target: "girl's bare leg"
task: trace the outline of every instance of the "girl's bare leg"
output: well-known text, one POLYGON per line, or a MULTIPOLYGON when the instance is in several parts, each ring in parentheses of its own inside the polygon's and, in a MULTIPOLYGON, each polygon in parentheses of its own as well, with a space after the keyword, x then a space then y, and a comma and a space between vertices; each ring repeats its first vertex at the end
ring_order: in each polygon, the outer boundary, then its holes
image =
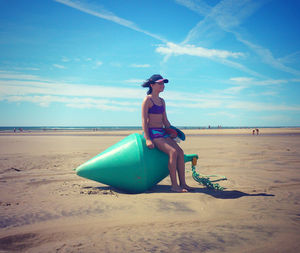
POLYGON ((168 139, 170 138, 156 138, 158 139, 154 139, 153 141, 156 147, 160 150, 169 155, 169 161, 168 166, 170 174, 171 184, 172 184, 171 189, 172 191, 179 192, 187 192, 187 190, 178 185, 176 173, 177 169, 178 153, 177 149, 173 147, 169 140, 168 139))
POLYGON ((167 138, 166 138, 168 143, 177 150, 177 169, 179 178, 180 186, 184 189, 189 190, 193 190, 194 188, 189 186, 186 184, 185 175, 185 168, 184 157, 184 153, 182 149, 180 147, 173 139, 167 138))

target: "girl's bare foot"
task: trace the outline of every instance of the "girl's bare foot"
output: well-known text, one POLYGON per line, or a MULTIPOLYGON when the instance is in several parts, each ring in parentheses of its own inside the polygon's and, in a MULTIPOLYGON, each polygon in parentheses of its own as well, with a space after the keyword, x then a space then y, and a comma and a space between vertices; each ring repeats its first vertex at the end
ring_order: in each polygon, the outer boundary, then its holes
POLYGON ((171 191, 180 193, 187 192, 189 191, 186 189, 181 188, 183 187, 177 186, 172 186, 171 189, 171 191))
POLYGON ((189 185, 185 184, 180 186, 181 188, 186 190, 189 191, 194 191, 196 188, 188 186, 189 185))

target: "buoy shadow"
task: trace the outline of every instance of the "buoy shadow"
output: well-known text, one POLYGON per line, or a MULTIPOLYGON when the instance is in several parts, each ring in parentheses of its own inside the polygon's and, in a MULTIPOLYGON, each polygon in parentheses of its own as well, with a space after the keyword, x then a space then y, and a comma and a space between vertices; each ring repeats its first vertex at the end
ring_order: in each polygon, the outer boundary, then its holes
MULTIPOLYGON (((200 193, 209 195, 215 198, 222 199, 235 199, 243 197, 255 197, 259 196, 264 197, 272 197, 276 196, 274 194, 260 193, 253 193, 253 194, 240 191, 236 190, 231 190, 217 191, 205 188, 198 187, 195 187, 194 190, 189 192, 190 193, 200 193)), ((107 194, 107 192, 114 193, 114 192, 120 194, 143 194, 164 193, 171 193, 176 194, 176 192, 171 191, 171 189, 170 185, 157 185, 143 193, 131 193, 124 191, 120 190, 110 186, 104 186, 94 187, 86 186, 81 188, 84 189, 91 189, 98 190, 100 195, 102 193, 107 194)))

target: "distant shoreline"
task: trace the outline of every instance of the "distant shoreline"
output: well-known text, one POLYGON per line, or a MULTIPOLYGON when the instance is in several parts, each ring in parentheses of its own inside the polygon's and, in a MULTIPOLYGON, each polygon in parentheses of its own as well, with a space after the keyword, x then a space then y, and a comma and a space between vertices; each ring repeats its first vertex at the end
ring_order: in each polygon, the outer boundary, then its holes
MULTIPOLYGON (((138 130, 142 130, 142 126, 4 126, 0 127, 0 132, 10 132, 15 130, 17 132, 23 132, 21 131, 27 132, 32 131, 36 132, 40 131, 44 132, 51 131, 60 131, 58 132, 65 131, 125 131, 138 130)), ((215 130, 238 129, 257 129, 255 128, 262 129, 300 129, 300 126, 236 126, 238 127, 230 126, 176 126, 183 130, 215 130)))
MULTIPOLYGON (((133 133, 137 133, 142 134, 142 128, 111 128, 95 129, 97 128, 83 129, 85 128, 77 129, 58 128, 48 129, 45 130, 41 129, 23 128, 21 132, 18 128, 15 133, 13 129, 4 130, 0 131, 0 136, 96 136, 126 136, 133 133)), ((230 135, 235 136, 239 135, 243 136, 248 135, 253 135, 257 136, 257 132, 253 133, 254 128, 250 127, 244 128, 213 128, 209 129, 207 128, 203 129, 197 128, 183 128, 179 128, 184 132, 186 136, 203 136, 226 135, 230 135)), ((300 135, 300 127, 276 127, 271 128, 259 128, 259 136, 264 135, 300 135)))

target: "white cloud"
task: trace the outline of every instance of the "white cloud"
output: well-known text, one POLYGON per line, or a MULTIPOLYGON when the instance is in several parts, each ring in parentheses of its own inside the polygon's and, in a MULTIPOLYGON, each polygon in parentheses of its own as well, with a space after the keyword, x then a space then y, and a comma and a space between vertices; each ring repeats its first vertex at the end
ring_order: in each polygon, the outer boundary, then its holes
POLYGON ((148 68, 152 66, 149 64, 131 64, 130 67, 139 68, 148 68))
POLYGON ((104 110, 116 111, 120 110, 120 106, 122 109, 122 111, 134 111, 137 109, 131 106, 133 103, 127 103, 111 100, 96 99, 88 98, 67 97, 55 96, 9 96, 6 100, 10 102, 30 102, 38 104, 43 107, 48 107, 52 103, 62 103, 69 107, 79 108, 83 109, 84 108, 94 108, 104 110))
POLYGON ((17 72, 7 71, 0 71, 0 79, 9 79, 26 80, 39 80, 39 77, 35 76, 36 75, 21 74, 17 72))
POLYGON ((210 58, 229 58, 227 57, 237 58, 245 55, 242 54, 244 53, 236 52, 231 52, 223 50, 212 49, 208 49, 201 47, 196 47, 193 45, 178 45, 174 43, 169 42, 164 46, 159 46, 156 50, 156 52, 166 55, 188 55, 201 57, 210 58))
MULTIPOLYGON (((0 100, 12 102, 29 102, 37 104, 41 106, 48 106, 52 103, 61 103, 66 106, 80 108, 93 108, 105 110, 132 111, 136 111, 140 110, 141 102, 145 95, 145 90, 138 86, 134 88, 120 87, 115 87, 103 85, 72 84, 68 83, 49 81, 40 81, 38 76, 31 76, 31 80, 23 80, 23 74, 18 74, 14 73, 14 80, 3 78, 0 77, 0 100)), ((227 90, 207 93, 166 91, 163 95, 167 102, 167 112, 168 108, 191 109, 195 110, 200 109, 221 108, 238 109, 254 111, 300 111, 300 106, 296 105, 292 105, 265 103, 261 103, 245 101, 240 101, 239 97, 232 95, 238 92, 239 86, 237 86, 235 91, 234 87, 227 90)), ((144 80, 132 79, 123 82, 140 83, 144 80)), ((241 81, 246 78, 241 77, 235 79, 241 81)), ((0 74, 4 74, 3 70, 0 74)))
POLYGON ((122 67, 122 64, 118 62, 112 62, 109 64, 113 67, 122 67))
POLYGON ((39 68, 31 67, 12 67, 12 69, 20 71, 28 71, 26 70, 31 71, 39 71, 40 69, 39 68))
POLYGON ((235 78, 230 78, 230 80, 235 82, 238 83, 248 83, 253 80, 253 78, 245 77, 233 77, 235 78))
POLYGON ((225 93, 232 94, 236 94, 240 92, 242 90, 246 88, 245 86, 236 86, 228 88, 222 91, 225 93))
POLYGON ((206 100, 202 99, 201 100, 201 101, 190 102, 186 102, 182 101, 183 102, 172 101, 168 102, 167 106, 170 107, 180 108, 195 109, 206 109, 217 108, 221 107, 222 103, 222 101, 213 100, 207 99, 206 100))
POLYGON ((120 25, 145 34, 161 41, 166 42, 166 40, 160 36, 157 35, 149 32, 140 28, 134 23, 133 22, 119 17, 113 13, 109 11, 104 9, 103 7, 98 4, 94 4, 81 1, 69 0, 53 0, 59 3, 63 4, 81 11, 105 20, 111 21, 120 25))
POLYGON ((0 80, 0 94, 13 95, 29 95, 34 94, 53 95, 68 96, 91 97, 114 98, 118 98, 133 99, 142 98, 143 90, 136 88, 137 89, 129 88, 115 87, 99 85, 72 84, 65 83, 25 81, 11 80, 0 80))
POLYGON ((103 62, 101 61, 96 61, 94 67, 93 65, 93 69, 96 69, 103 65, 103 62))
POLYGON ((66 69, 66 67, 62 65, 58 64, 53 64, 54 67, 60 69, 66 69))
POLYGON ((280 58, 277 60, 284 64, 297 63, 299 63, 300 57, 300 51, 295 51, 297 52, 294 52, 290 54, 280 58))
POLYGON ((181 5, 182 5, 199 14, 205 16, 210 12, 212 8, 207 4, 203 1, 199 0, 197 2, 190 0, 176 0, 174 1, 181 5))
POLYGON ((262 78, 266 78, 265 76, 257 72, 250 69, 244 65, 233 61, 231 60, 219 58, 221 59, 214 59, 214 60, 225 65, 242 71, 251 75, 256 76, 262 78))
POLYGON ((253 43, 242 38, 241 34, 240 34, 236 32, 232 32, 240 42, 241 42, 247 46, 258 55, 260 56, 263 62, 274 68, 282 71, 288 73, 298 76, 300 76, 300 71, 297 70, 287 66, 283 64, 283 62, 279 59, 277 59, 275 58, 270 50, 259 45, 253 43))
MULTIPOLYGON (((284 65, 284 63, 288 63, 295 60, 298 56, 300 52, 296 52, 284 58, 276 59, 270 50, 259 45, 246 40, 238 29, 241 23, 249 17, 270 0, 255 1, 225 0, 221 1, 215 6, 211 8, 202 1, 184 0, 176 0, 176 2, 205 17, 192 29, 190 31, 182 44, 201 42, 207 42, 203 40, 215 40, 219 39, 226 33, 230 33, 234 35, 237 40, 245 45, 261 58, 264 63, 278 70, 298 76, 300 75, 300 71, 284 65)), ((244 69, 237 66, 242 70, 244 69)), ((225 64, 230 62, 224 62, 225 64)), ((236 67, 233 64, 232 67, 236 67)))
POLYGON ((146 80, 138 79, 129 79, 124 81, 125 83, 134 84, 141 84, 146 80))
POLYGON ((266 103, 256 102, 250 102, 238 101, 234 101, 236 102, 231 102, 224 106, 227 108, 236 109, 241 109, 253 111, 300 111, 300 106, 297 105, 293 106, 286 105, 282 104, 281 105, 275 104, 266 103))
POLYGON ((69 62, 71 60, 68 58, 63 56, 61 60, 63 62, 69 62))
POLYGON ((249 85, 256 85, 260 86, 271 85, 276 85, 281 84, 288 83, 288 80, 279 79, 275 79, 257 80, 253 79, 255 78, 243 77, 233 77, 235 78, 230 78, 230 81, 233 81, 233 83, 249 85))

